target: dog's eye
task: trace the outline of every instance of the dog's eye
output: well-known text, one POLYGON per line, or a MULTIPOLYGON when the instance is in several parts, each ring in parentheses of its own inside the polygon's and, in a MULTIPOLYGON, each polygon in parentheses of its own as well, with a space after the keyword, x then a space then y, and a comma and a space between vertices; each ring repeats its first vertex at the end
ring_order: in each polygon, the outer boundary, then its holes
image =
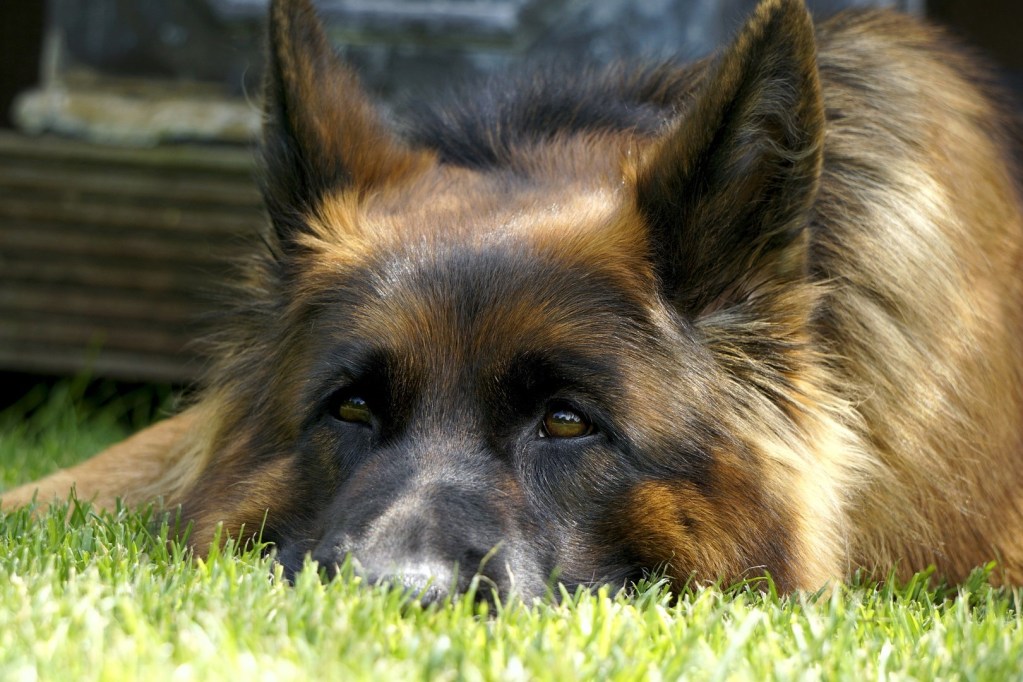
POLYGON ((366 400, 360 396, 356 395, 352 395, 344 398, 338 402, 334 412, 334 416, 343 421, 355 423, 370 424, 372 420, 372 413, 366 400))
POLYGON ((540 432, 541 437, 564 438, 576 438, 588 435, 594 430, 590 421, 583 415, 571 408, 563 405, 555 405, 548 409, 543 420, 540 432))

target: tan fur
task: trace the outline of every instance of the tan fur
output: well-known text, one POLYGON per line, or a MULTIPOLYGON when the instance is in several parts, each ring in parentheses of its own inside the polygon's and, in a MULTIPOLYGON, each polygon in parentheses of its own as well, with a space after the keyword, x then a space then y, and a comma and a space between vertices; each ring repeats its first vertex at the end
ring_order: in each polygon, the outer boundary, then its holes
POLYGON ((1021 425, 1023 365, 1020 262, 1023 225, 1015 182, 1002 158, 1007 141, 991 134, 1003 116, 972 83, 963 83, 953 68, 972 71, 957 55, 943 54, 935 61, 914 60, 912 50, 934 49, 932 35, 909 21, 890 19, 884 27, 901 38, 895 45, 877 37, 877 26, 865 27, 851 47, 822 52, 821 66, 865 71, 877 63, 892 65, 874 87, 884 93, 884 103, 857 101, 840 87, 825 85, 824 100, 849 114, 829 127, 826 141, 833 154, 863 153, 864 136, 884 123, 883 111, 911 111, 912 139, 892 140, 903 131, 876 131, 877 137, 899 147, 899 161, 873 183, 838 177, 826 181, 821 213, 855 207, 876 233, 853 232, 847 248, 855 259, 833 259, 836 285, 828 300, 840 322, 856 331, 845 347, 832 349, 838 377, 856 387, 850 397, 864 422, 860 428, 877 466, 850 508, 851 562, 885 571, 896 564, 904 574, 932 562, 956 579, 980 562, 998 556, 1010 581, 1023 580, 1023 519, 1019 491, 1023 482, 1021 425))
POLYGON ((119 498, 129 505, 136 505, 162 499, 176 504, 194 476, 180 470, 181 463, 191 464, 196 455, 190 451, 192 438, 198 428, 199 416, 197 409, 192 409, 147 428, 76 466, 56 472, 40 480, 3 493, 0 504, 9 509, 36 501, 42 504, 66 500, 70 491, 75 489, 78 499, 91 502, 99 508, 113 508, 119 498))

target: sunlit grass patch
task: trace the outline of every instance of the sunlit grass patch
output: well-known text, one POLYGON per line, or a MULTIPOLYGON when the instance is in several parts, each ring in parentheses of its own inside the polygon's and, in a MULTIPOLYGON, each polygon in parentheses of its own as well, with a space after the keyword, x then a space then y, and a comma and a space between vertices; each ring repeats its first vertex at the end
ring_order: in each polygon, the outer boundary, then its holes
MULTIPOLYGON (((0 513, 0 680, 268 679, 409 680, 603 680, 919 679, 1008 680, 1023 676, 1023 639, 1019 591, 993 587, 981 569, 963 586, 939 585, 925 572, 904 585, 858 580, 811 594, 777 595, 764 580, 733 587, 694 587, 674 596, 662 581, 652 580, 629 591, 557 589, 553 599, 487 604, 462 597, 425 607, 400 591, 368 586, 347 570, 338 580, 326 581, 311 563, 289 585, 272 559, 272 548, 256 544, 239 547, 229 542, 199 560, 174 535, 175 517, 155 508, 101 512, 75 500, 47 508, 0 513)), ((50 413, 37 407, 18 418, 0 414, 0 473, 5 481, 24 480, 25 472, 9 469, 55 456, 55 443, 83 454, 87 444, 101 444, 127 429, 108 401, 96 408, 80 404, 70 412, 57 394, 50 413)))

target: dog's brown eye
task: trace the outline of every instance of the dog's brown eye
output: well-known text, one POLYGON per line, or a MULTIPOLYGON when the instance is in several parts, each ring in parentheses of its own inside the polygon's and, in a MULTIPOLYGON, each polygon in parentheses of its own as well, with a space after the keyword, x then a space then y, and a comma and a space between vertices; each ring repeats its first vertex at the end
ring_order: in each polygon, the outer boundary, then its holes
POLYGON ((541 435, 546 437, 561 438, 575 438, 589 435, 593 429, 592 424, 582 415, 573 409, 562 406, 549 408, 543 419, 541 435))
POLYGON ((357 423, 370 424, 372 419, 372 413, 366 400, 359 396, 355 395, 344 398, 339 402, 335 414, 337 418, 343 421, 357 423))

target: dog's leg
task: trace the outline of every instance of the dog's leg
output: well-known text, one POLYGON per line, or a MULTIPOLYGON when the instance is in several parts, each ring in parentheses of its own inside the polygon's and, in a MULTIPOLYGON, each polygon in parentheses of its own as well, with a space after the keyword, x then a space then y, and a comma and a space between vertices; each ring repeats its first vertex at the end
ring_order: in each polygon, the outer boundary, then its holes
POLYGON ((8 509, 27 504, 34 498, 41 503, 66 499, 73 488, 79 499, 89 501, 100 508, 113 508, 118 497, 128 504, 139 504, 163 498, 164 502, 173 502, 192 469, 187 460, 195 454, 192 445, 199 421, 197 412, 194 408, 156 424, 109 448, 76 466, 60 470, 42 479, 0 493, 0 508, 8 509))

